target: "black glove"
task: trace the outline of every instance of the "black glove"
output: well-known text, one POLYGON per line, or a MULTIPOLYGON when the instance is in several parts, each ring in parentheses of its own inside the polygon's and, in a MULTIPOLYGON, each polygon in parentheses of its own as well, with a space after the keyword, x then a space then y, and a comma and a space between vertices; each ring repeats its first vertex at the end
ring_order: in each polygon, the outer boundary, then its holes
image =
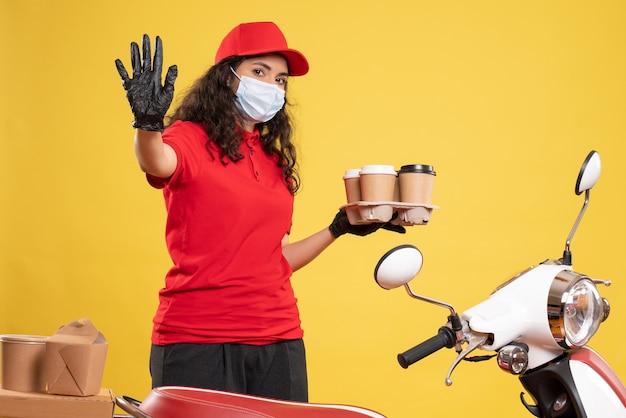
MULTIPOLYGON (((383 222, 358 225, 354 225, 350 224, 345 209, 341 209, 336 215, 329 227, 331 234, 336 238, 347 233, 360 236, 366 236, 376 231, 380 228, 403 234, 406 233, 406 229, 402 226, 389 223, 390 222, 382 223, 383 222)), ((399 214, 395 213, 392 221, 399 214)))
POLYGON ((178 74, 176 65, 170 66, 166 75, 165 84, 161 86, 163 58, 162 43, 160 37, 156 37, 154 64, 152 66, 150 42, 148 35, 143 35, 143 64, 142 64, 137 43, 131 42, 131 59, 133 71, 133 79, 129 78, 128 74, 120 59, 116 59, 115 63, 122 80, 122 84, 134 115, 133 127, 138 129, 163 132, 164 128, 164 118, 173 99, 174 91, 174 83, 178 74))

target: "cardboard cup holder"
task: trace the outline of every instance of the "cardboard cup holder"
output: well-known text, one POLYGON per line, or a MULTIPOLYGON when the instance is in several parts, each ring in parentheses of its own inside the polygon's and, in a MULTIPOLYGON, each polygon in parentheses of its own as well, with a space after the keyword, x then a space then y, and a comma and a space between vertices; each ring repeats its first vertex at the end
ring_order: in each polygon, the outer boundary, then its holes
POLYGON ((352 169, 346 170, 343 179, 348 203, 339 208, 345 210, 350 224, 354 225, 374 223, 390 223, 403 226, 424 225, 428 223, 433 209, 439 209, 430 203, 434 180, 435 172, 432 166, 420 164, 403 165, 398 172, 392 165, 366 165, 360 169, 352 169))
POLYGON ((390 201, 372 202, 362 201, 345 204, 339 209, 345 209, 349 221, 351 225, 367 224, 377 222, 391 222, 393 224, 405 226, 424 225, 428 223, 433 209, 438 209, 436 205, 427 204, 390 201), (392 220, 394 212, 398 212, 398 216, 392 220))

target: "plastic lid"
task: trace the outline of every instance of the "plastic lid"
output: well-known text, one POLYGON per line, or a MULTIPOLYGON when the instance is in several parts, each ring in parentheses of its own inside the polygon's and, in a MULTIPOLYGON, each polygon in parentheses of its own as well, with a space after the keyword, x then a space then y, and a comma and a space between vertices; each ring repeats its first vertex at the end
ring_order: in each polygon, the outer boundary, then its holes
POLYGON ((429 174, 436 175, 436 172, 434 170, 433 166, 429 165, 416 164, 413 164, 409 165, 403 165, 400 169, 399 173, 424 173, 429 174))
POLYGON ((360 169, 349 169, 347 170, 346 170, 344 175, 343 178, 344 179, 354 178, 358 178, 360 174, 360 169))
POLYGON ((14 334, 5 334, 0 336, 0 342, 13 343, 39 344, 45 344, 49 339, 49 337, 43 336, 28 335, 14 334))
POLYGON ((397 175, 395 168, 391 165, 366 165, 361 168, 360 173, 361 175, 366 174, 386 174, 397 175))

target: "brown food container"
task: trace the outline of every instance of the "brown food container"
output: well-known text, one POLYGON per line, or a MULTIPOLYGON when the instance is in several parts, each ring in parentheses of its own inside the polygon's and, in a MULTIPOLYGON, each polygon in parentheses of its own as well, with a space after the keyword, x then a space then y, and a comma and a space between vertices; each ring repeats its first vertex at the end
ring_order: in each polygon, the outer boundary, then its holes
POLYGON ((23 392, 45 392, 46 388, 46 384, 44 372, 44 365, 46 349, 46 343, 49 337, 17 334, 6 334, 0 336, 2 352, 2 388, 8 390, 23 392))
POLYGON ((97 395, 100 391, 108 345, 105 338, 88 319, 78 319, 60 328, 46 343, 46 365, 47 392, 53 394, 83 396, 97 395))

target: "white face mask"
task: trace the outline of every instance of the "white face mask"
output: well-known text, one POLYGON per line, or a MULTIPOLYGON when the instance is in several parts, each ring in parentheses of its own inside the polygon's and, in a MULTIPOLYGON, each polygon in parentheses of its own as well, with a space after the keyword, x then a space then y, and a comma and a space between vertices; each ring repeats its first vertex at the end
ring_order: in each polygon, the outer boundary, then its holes
POLYGON ((259 123, 266 122, 272 119, 283 106, 285 102, 285 91, 274 84, 267 83, 245 76, 239 76, 231 66, 231 70, 240 81, 236 94, 236 105, 251 122, 259 123))

